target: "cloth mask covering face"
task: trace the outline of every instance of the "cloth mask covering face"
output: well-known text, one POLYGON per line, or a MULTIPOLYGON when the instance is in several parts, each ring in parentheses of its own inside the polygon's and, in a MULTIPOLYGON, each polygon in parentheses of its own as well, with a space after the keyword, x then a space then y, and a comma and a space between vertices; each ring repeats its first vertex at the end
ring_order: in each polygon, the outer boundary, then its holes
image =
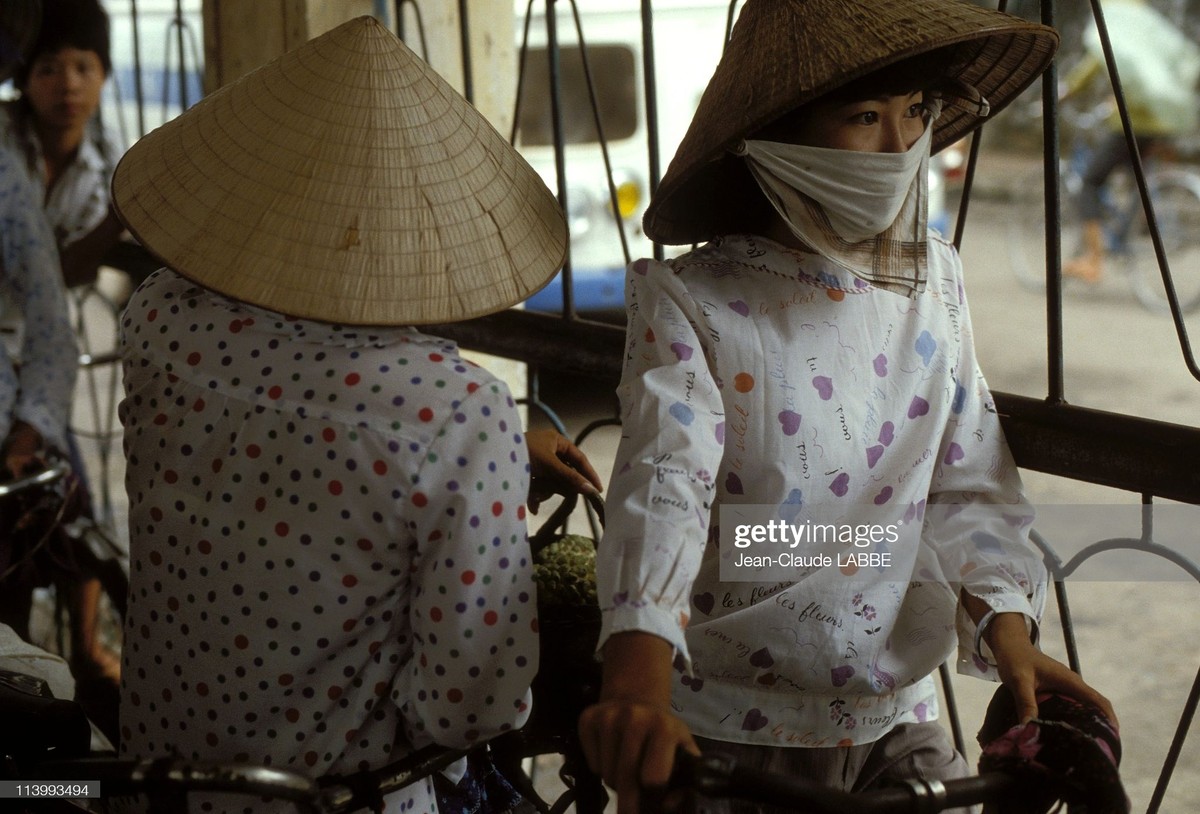
POLYGON ((930 104, 930 122, 921 136, 905 153, 879 153, 831 149, 749 139, 740 144, 737 153, 743 156, 759 187, 794 234, 815 251, 870 284, 912 298, 924 290, 927 275, 926 240, 928 209, 928 171, 933 120, 940 111, 940 104, 930 104))

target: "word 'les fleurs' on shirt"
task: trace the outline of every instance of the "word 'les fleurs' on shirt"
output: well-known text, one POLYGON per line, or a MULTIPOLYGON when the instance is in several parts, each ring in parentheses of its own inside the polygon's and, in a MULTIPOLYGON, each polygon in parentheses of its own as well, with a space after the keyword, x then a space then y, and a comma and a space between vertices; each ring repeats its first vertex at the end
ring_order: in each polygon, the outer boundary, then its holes
POLYGON ((621 630, 644 630, 668 640, 678 652, 674 705, 697 735, 730 741, 799 746, 872 742, 899 723, 935 719, 938 699, 930 674, 959 646, 959 670, 985 677, 995 673, 973 655, 973 624, 957 606, 957 582, 995 608, 1039 616, 1043 594, 1044 571, 1025 534, 1032 517, 975 356, 957 256, 950 244, 930 236, 928 289, 913 300, 874 288, 816 254, 792 251, 762 238, 736 235, 667 262, 636 261, 627 276, 628 338, 621 396, 623 429, 609 490, 598 576, 605 637, 621 630), (780 545, 726 539, 720 517, 751 506, 766 508, 760 527, 772 522, 802 532, 826 525, 842 530, 828 539, 792 538, 780 545), (783 570, 720 572, 744 554, 826 554, 829 561, 789 560, 783 570), (855 537, 867 520, 885 531, 892 526, 917 533, 855 537), (848 561, 858 551, 877 556, 848 561))

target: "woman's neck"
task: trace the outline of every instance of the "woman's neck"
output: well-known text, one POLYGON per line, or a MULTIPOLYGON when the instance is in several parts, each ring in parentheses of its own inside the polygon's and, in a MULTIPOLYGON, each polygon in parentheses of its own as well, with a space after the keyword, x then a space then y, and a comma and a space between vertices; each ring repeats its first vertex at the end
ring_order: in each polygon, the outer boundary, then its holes
POLYGON ((764 220, 760 231, 761 235, 783 246, 793 249, 812 252, 812 249, 797 236, 783 219, 773 209, 764 220))

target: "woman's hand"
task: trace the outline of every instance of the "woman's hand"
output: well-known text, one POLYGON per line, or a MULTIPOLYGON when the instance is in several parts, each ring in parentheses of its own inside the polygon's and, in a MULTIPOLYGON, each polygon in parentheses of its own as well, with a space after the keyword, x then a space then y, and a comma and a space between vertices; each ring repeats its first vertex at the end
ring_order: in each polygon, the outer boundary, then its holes
POLYGON ((635 814, 645 809, 649 796, 655 797, 653 809, 673 810, 682 794, 673 794, 666 799, 660 799, 673 770, 676 754, 679 748, 698 756, 700 752, 686 724, 673 714, 670 705, 671 684, 674 673, 671 664, 672 648, 665 640, 639 630, 614 634, 605 644, 602 685, 599 702, 583 710, 578 724, 579 740, 589 766, 617 793, 617 814, 635 814))
MULTIPOLYGON (((1037 694, 1044 692, 1057 692, 1095 706, 1107 716, 1115 728, 1119 724, 1111 703, 1066 665, 1041 652, 1031 641, 1024 614, 1012 612, 995 614, 982 635, 992 652, 1001 681, 1013 695, 1019 723, 1025 723, 1038 715, 1037 694)), ((991 609, 985 602, 963 590, 960 597, 964 608, 977 625, 991 609)))
POLYGON ((554 430, 532 430, 525 433, 530 462, 531 483, 528 504, 531 512, 536 513, 541 502, 553 494, 565 495, 575 493, 587 495, 600 493, 602 486, 602 481, 591 465, 585 454, 566 437, 554 430))
POLYGON ((1015 698, 1018 722, 1024 723, 1038 716, 1037 694, 1045 692, 1058 692, 1094 706, 1102 711, 1116 729, 1119 725, 1114 710, 1108 699, 1089 685, 1066 665, 1043 653, 1031 643, 1023 614, 1016 613, 1000 613, 993 618, 984 635, 993 655, 1001 680, 1015 698))
POLYGON ((0 449, 2 450, 4 470, 13 478, 18 478, 32 470, 45 465, 43 438, 33 426, 21 420, 15 420, 6 439, 0 449))

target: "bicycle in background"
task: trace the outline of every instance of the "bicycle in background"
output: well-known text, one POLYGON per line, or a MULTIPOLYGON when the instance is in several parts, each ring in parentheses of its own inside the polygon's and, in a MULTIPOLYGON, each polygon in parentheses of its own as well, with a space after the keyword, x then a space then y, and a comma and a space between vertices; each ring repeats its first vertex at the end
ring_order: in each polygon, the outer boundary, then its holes
MULTIPOLYGON (((1170 269, 1170 278, 1184 314, 1200 308, 1200 169, 1180 160, 1174 149, 1158 149, 1142 157, 1150 200, 1170 269)), ((1109 261, 1110 275, 1126 277, 1138 302, 1154 313, 1169 313, 1169 300, 1131 166, 1127 165, 1113 172, 1103 191, 1103 230, 1109 261)), ((1063 107, 1063 131, 1068 134, 1069 146, 1060 161, 1061 226, 1064 261, 1079 254, 1082 229, 1079 207, 1084 173, 1108 112, 1107 105, 1101 104, 1085 110, 1063 107)), ((1043 169, 1019 179, 1012 197, 1017 212, 1008 222, 1010 264, 1019 282, 1031 291, 1044 291, 1046 283, 1046 226, 1043 169)), ((1070 291, 1094 285, 1064 276, 1064 286, 1070 291)))

